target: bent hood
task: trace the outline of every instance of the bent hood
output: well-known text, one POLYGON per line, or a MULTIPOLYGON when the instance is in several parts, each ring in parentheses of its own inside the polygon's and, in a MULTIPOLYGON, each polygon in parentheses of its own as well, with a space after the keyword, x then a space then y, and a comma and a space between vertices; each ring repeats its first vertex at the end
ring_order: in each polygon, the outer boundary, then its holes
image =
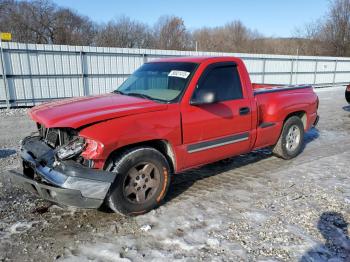
POLYGON ((167 105, 154 102, 150 100, 134 97, 116 94, 108 94, 104 95, 66 99, 43 104, 35 107, 29 111, 30 117, 35 121, 42 124, 47 128, 56 127, 63 127, 78 128, 82 126, 102 121, 125 116, 155 111, 163 110, 167 109, 167 105))

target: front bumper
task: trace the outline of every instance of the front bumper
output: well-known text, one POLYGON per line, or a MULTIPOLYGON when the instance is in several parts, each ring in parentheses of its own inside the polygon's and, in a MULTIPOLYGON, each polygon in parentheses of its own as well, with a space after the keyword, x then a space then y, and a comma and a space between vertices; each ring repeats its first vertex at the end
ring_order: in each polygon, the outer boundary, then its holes
POLYGON ((11 170, 11 179, 16 183, 45 199, 53 202, 65 205, 86 208, 98 208, 103 202, 111 185, 115 178, 115 174, 109 172, 88 168, 74 161, 57 161, 55 158, 55 150, 50 147, 38 137, 28 137, 23 140, 20 155, 23 161, 23 173, 16 170, 11 170))

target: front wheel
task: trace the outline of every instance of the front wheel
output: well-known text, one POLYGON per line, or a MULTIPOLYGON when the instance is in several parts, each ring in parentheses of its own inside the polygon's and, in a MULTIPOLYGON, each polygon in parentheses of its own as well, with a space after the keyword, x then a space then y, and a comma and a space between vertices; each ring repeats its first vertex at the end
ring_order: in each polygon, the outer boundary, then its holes
POLYGON ((301 152, 304 140, 304 126, 300 118, 296 116, 291 116, 293 117, 288 118, 284 124, 280 137, 277 143, 273 148, 273 152, 275 155, 284 159, 291 159, 297 156, 301 152))
POLYGON ((128 215, 136 215, 145 213, 157 207, 164 197, 168 189, 170 180, 169 175, 170 170, 169 165, 165 157, 156 149, 149 147, 137 147, 124 152, 112 160, 106 170, 117 173, 116 179, 112 185, 106 200, 109 206, 113 211, 128 215))

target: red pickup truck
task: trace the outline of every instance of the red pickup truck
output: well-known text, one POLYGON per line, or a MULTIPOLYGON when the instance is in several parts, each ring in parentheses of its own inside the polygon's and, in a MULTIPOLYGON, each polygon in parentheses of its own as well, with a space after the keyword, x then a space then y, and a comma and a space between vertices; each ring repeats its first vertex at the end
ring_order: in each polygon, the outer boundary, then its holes
POLYGON ((12 177, 25 186, 47 200, 66 205, 89 208, 97 208, 105 203, 114 211, 130 215, 142 214, 156 207, 163 199, 168 189, 171 175, 192 168, 262 148, 271 147, 276 156, 290 160, 302 151, 304 133, 317 123, 318 98, 311 86, 302 85, 294 86, 284 86, 252 84, 245 66, 241 59, 230 57, 184 57, 157 60, 144 64, 113 92, 103 95, 68 99, 44 104, 34 107, 28 114, 37 124, 38 132, 23 140, 20 153, 23 160, 23 172, 12 171, 12 177))

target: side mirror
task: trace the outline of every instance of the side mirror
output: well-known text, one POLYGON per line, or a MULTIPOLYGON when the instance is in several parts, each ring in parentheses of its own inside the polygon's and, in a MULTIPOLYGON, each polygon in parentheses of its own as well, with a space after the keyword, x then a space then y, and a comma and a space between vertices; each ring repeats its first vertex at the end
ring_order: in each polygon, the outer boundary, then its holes
POLYGON ((193 105, 197 106, 198 105, 212 104, 216 102, 216 96, 215 92, 207 90, 196 90, 195 94, 192 98, 190 104, 193 105))

